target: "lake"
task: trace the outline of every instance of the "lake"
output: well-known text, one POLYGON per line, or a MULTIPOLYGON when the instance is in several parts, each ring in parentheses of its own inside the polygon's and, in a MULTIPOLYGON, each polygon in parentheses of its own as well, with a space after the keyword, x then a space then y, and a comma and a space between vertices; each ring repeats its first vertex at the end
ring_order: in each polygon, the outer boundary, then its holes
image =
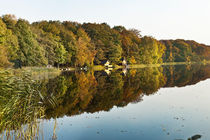
POLYGON ((11 74, 7 72, 0 73, 0 96, 1 112, 0 116, 1 122, 0 126, 2 139, 48 139, 81 140, 85 139, 89 140, 140 140, 195 140, 200 139, 206 140, 210 138, 210 65, 172 65, 174 66, 151 67, 136 69, 124 69, 100 71, 79 71, 63 72, 59 75, 49 78, 34 79, 30 74, 22 75, 11 74))

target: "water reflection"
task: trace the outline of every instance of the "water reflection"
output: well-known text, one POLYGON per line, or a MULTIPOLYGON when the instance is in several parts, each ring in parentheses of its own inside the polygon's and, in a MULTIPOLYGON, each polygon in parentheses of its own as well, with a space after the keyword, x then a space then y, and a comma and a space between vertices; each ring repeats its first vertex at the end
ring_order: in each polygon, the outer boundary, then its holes
MULTIPOLYGON (((89 71, 85 72, 83 71, 65 72, 55 78, 42 80, 38 82, 36 82, 28 78, 22 77, 16 77, 7 73, 0 73, 1 108, 1 112, 0 116, 1 122, 0 126, 2 132, 2 136, 12 139, 17 138, 31 139, 40 137, 44 137, 41 134, 46 132, 41 132, 40 123, 41 119, 61 118, 65 116, 72 116, 82 114, 85 112, 89 113, 93 113, 101 111, 109 111, 115 106, 120 107, 124 107, 131 103, 137 103, 143 101, 143 97, 155 94, 161 87, 183 87, 189 85, 193 85, 203 80, 210 78, 210 66, 194 65, 185 66, 184 64, 179 66, 149 67, 140 69, 112 70, 111 72, 101 71, 89 71)), ((57 139, 55 128, 57 123, 55 122, 52 139, 57 139)))
POLYGON ((126 76, 122 70, 113 71, 108 75, 104 72, 95 72, 91 71, 87 72, 67 72, 54 79, 49 80, 44 86, 46 94, 45 98, 46 100, 45 104, 46 106, 46 117, 49 118, 61 117, 65 115, 69 116, 76 115, 86 112, 94 113, 100 111, 108 111, 115 106, 121 107, 126 106, 129 102, 135 103, 141 101, 144 95, 150 95, 154 94, 162 87, 172 87, 176 86, 181 87, 188 85, 196 84, 198 82, 206 79, 210 77, 209 67, 198 65, 195 66, 180 66, 154 67, 139 69, 130 69, 126 76))

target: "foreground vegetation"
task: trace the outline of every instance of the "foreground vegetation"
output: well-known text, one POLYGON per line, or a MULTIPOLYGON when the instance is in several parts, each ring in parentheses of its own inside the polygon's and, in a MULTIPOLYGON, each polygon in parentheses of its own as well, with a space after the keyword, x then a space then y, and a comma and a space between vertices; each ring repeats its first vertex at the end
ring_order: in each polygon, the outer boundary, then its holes
POLYGON ((131 29, 127 30, 125 27, 119 26, 111 27, 105 23, 100 24, 92 23, 86 23, 82 24, 75 22, 66 21, 62 22, 58 21, 45 21, 35 22, 31 24, 27 21, 23 19, 18 19, 13 15, 3 15, 0 19, 0 67, 9 67, 13 66, 17 67, 30 66, 44 66, 48 65, 57 66, 61 65, 71 67, 86 66, 101 65, 104 60, 109 60, 114 65, 121 63, 121 59, 125 58, 129 64, 159 64, 167 62, 191 62, 206 61, 210 60, 210 46, 197 43, 195 41, 175 40, 163 40, 159 41, 151 37, 146 36, 142 37, 139 30, 131 29))
POLYGON ((39 121, 38 119, 43 117, 44 115, 44 108, 42 104, 42 95, 39 90, 39 84, 35 81, 31 79, 31 75, 23 74, 25 75, 16 75, 13 73, 9 71, 0 71, 0 125, 0 129, 1 133, 3 130, 4 134, 5 135, 2 135, 1 139, 34 139, 39 138, 39 121))

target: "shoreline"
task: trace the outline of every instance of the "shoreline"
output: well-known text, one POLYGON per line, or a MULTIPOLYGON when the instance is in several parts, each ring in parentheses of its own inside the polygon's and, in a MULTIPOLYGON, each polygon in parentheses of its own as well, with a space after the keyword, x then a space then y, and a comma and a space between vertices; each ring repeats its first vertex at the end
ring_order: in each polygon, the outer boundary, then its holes
MULTIPOLYGON (((45 67, 22 67, 21 69, 7 68, 0 68, 0 72, 2 70, 7 70, 15 72, 19 72, 23 71, 37 73, 47 72, 54 73, 59 73, 63 71, 71 71, 80 70, 84 70, 84 68, 76 67, 71 67, 59 68, 53 67, 49 68, 45 67)), ((140 68, 153 67, 167 66, 178 65, 193 65, 195 64, 206 65, 210 64, 210 61, 208 61, 204 63, 202 62, 172 62, 168 62, 160 64, 139 64, 127 65, 127 68, 130 69, 140 68)), ((88 68, 88 69, 92 70, 97 71, 105 70, 106 68, 105 66, 99 65, 95 65, 88 68)), ((124 67, 125 66, 119 65, 115 65, 110 69, 123 69, 124 67)))

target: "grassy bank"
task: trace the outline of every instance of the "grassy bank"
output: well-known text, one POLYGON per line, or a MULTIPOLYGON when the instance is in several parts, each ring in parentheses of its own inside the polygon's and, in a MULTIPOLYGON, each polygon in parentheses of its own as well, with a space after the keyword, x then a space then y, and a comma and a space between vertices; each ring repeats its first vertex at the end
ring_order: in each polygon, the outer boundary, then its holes
MULTIPOLYGON (((20 69, 15 69, 11 68, 7 69, 6 70, 10 71, 16 74, 26 73, 30 73, 31 75, 38 76, 39 74, 39 77, 46 75, 59 75, 62 71, 66 71, 54 67, 50 68, 42 67, 24 67, 20 69)), ((204 61, 200 62, 168 62, 160 64, 136 64, 128 65, 128 68, 138 68, 153 67, 157 67, 171 65, 186 65, 197 64, 201 64, 205 65, 210 64, 210 61, 204 61)), ((103 70, 106 68, 102 65, 95 65, 89 68, 90 70, 99 71, 103 70)), ((113 69, 121 69, 125 67, 121 65, 120 65, 115 65, 114 64, 113 69)), ((80 68, 69 67, 68 71, 71 71, 80 70, 80 68)), ((0 71, 2 71, 6 69, 0 68, 0 71)))
POLYGON ((0 69, 0 71, 7 71, 11 73, 12 73, 17 76, 21 76, 27 74, 31 75, 31 76, 34 80, 38 80, 47 79, 53 78, 59 75, 60 75, 60 74, 62 71, 56 68, 52 68, 40 67, 24 67, 20 69, 15 69, 11 68, 7 69, 0 69))
POLYGON ((203 62, 170 62, 159 64, 140 64, 130 65, 127 67, 132 68, 138 68, 153 67, 168 66, 171 65, 185 65, 200 64, 204 64, 202 65, 210 64, 210 61, 206 61, 205 63, 203 62))
POLYGON ((106 68, 104 66, 100 65, 96 65, 91 68, 95 71, 105 70, 104 69, 106 68))

